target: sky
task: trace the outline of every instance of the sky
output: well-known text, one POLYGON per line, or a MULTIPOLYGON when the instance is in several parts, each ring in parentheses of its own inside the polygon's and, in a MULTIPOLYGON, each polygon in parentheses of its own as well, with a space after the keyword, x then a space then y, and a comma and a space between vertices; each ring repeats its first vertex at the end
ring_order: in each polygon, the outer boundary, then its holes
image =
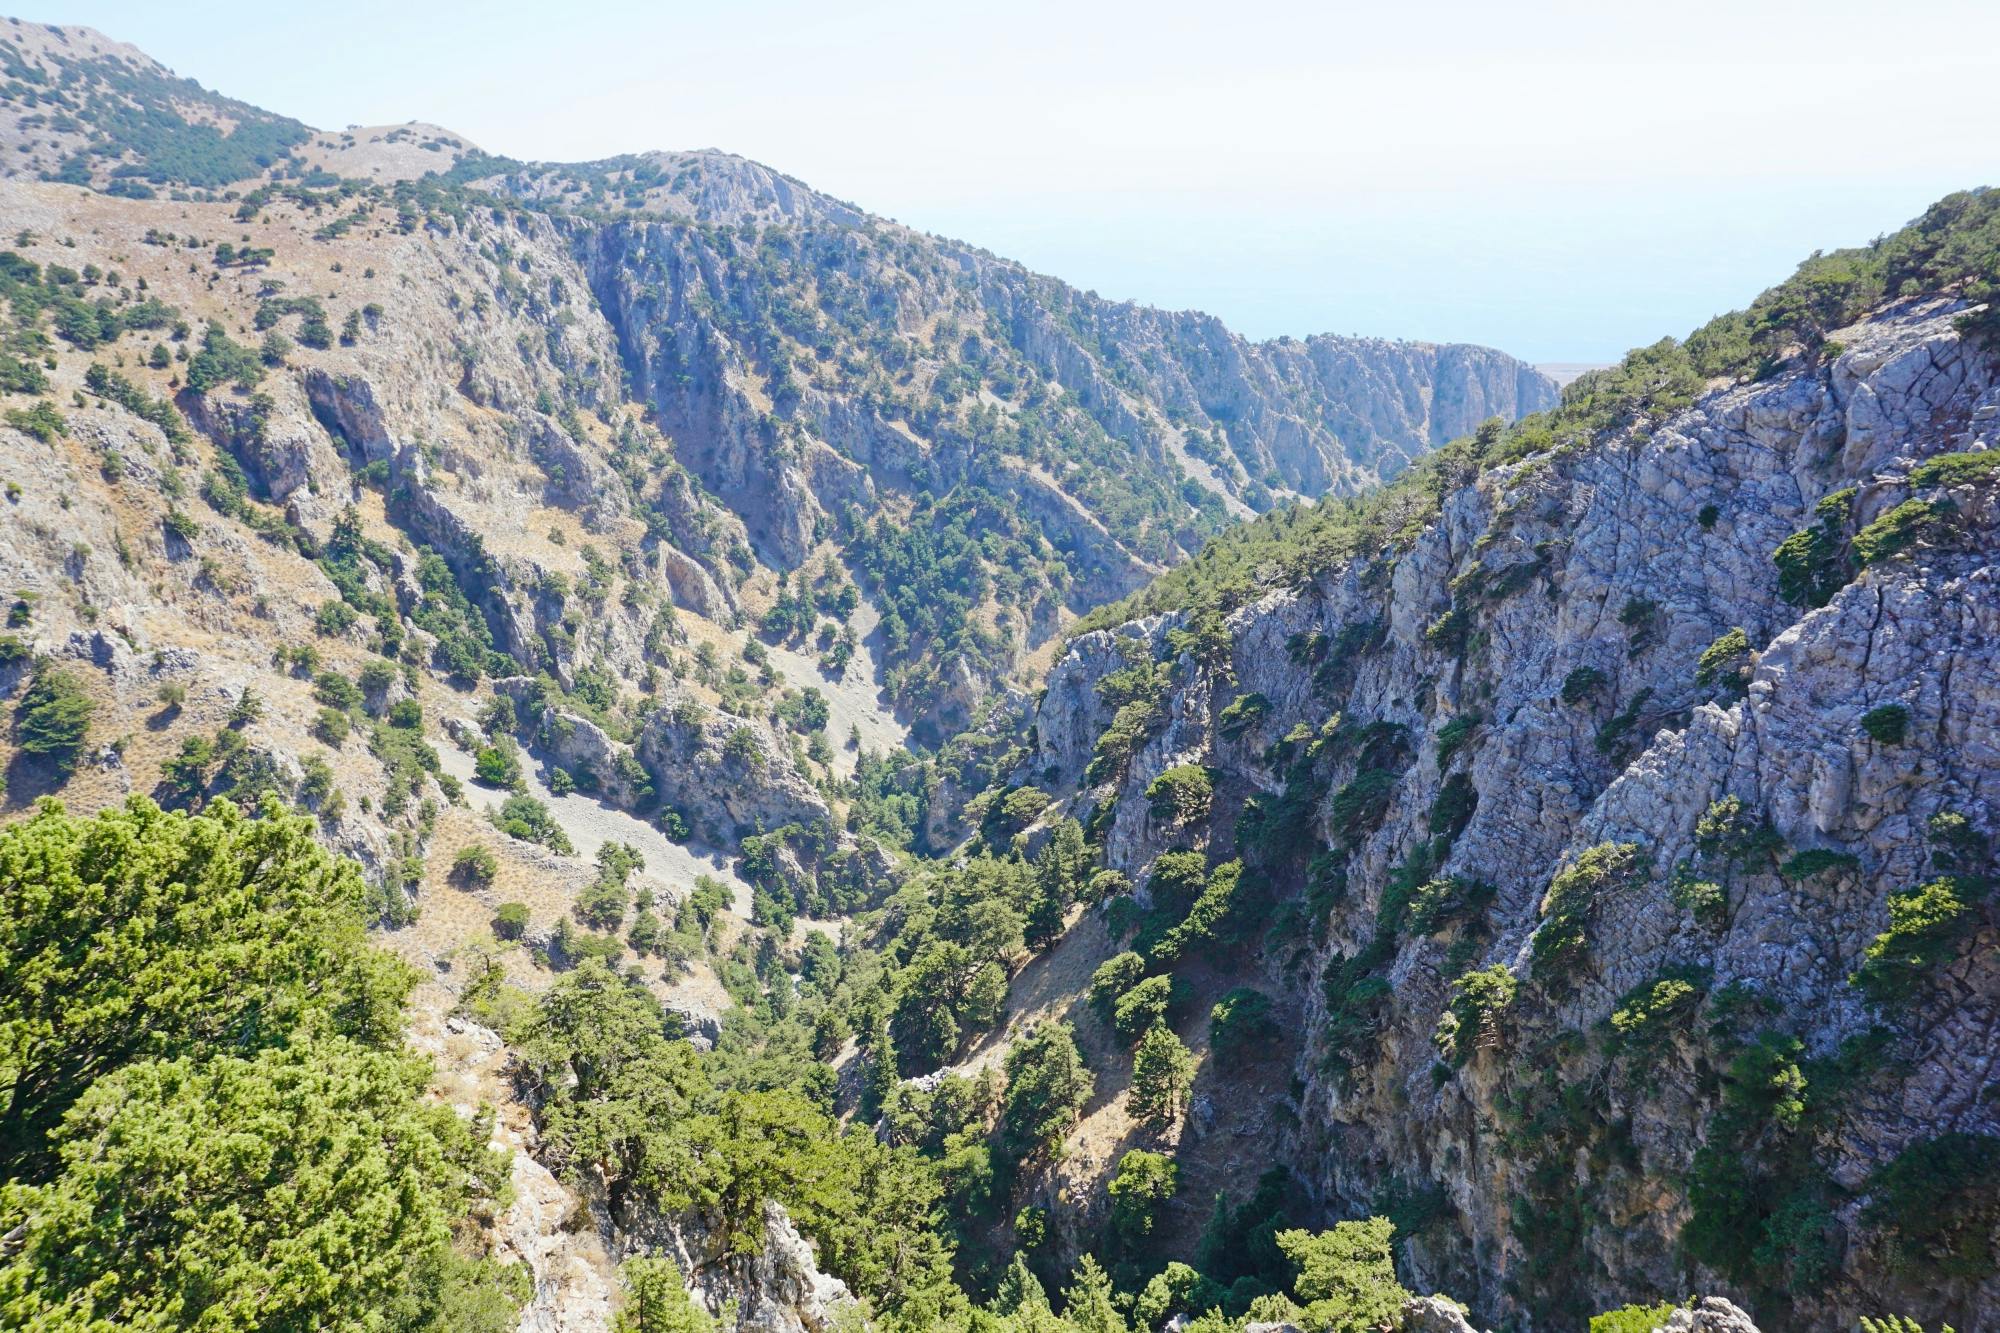
POLYGON ((325 128, 430 120, 506 157, 577 161, 654 148, 719 148, 749 156, 878 214, 983 246, 1111 298, 1211 311, 1253 338, 1329 332, 1492 344, 1536 362, 1600 362, 1744 304, 1815 249, 1857 244, 1900 226, 1945 192, 2000 181, 2000 99, 1993 95, 2000 8, 1996 0, 1464 3, 1460 0, 1156 3, 728 0, 539 4, 350 0, 338 6, 211 0, 196 8, 150 0, 52 1, 21 17, 96 27, 214 89, 325 128))

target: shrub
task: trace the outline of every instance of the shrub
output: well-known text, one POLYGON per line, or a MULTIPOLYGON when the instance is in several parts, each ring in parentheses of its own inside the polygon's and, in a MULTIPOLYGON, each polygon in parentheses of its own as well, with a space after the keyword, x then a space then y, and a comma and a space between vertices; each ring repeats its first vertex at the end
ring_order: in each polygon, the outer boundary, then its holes
POLYGON ((1372 1217, 1365 1220, 1337 1223, 1332 1229, 1315 1234, 1298 1229, 1277 1233, 1277 1246, 1299 1269, 1293 1287, 1305 1310, 1302 1326, 1331 1333, 1358 1333, 1380 1327, 1395 1327, 1410 1293, 1396 1280, 1391 1244, 1395 1226, 1385 1217, 1372 1217))
POLYGON ((1217 717, 1218 729, 1223 736, 1232 739, 1239 738, 1271 712, 1272 705, 1264 694, 1254 692, 1238 695, 1217 717))
POLYGON ((1009 1048, 1005 1061, 1006 1089, 1003 1100, 1002 1121, 1004 1140, 1016 1152, 1059 1157, 1067 1133, 1094 1089, 1094 1080, 1076 1047, 1072 1031, 1065 1023, 1039 1022, 1009 1048))
POLYGON ((544 803, 527 794, 516 794, 508 798, 492 817, 494 825, 509 836, 526 841, 536 842, 561 855, 573 855, 573 846, 544 803))
POLYGON ((1486 968, 1466 973, 1452 982, 1450 1000, 1433 1033, 1434 1043, 1442 1056, 1454 1066, 1463 1066, 1476 1048, 1497 1045, 1499 1041, 1498 1015, 1513 1003, 1518 992, 1518 980, 1505 964, 1495 964, 1486 968))
POLYGON ((484 887, 492 883, 498 873, 498 860, 492 850, 480 844, 471 844, 461 849, 454 858, 450 874, 453 881, 464 885, 484 887))
POLYGON ((312 725, 312 734, 324 743, 335 748, 340 747, 350 734, 351 724, 348 714, 332 708, 321 708, 312 725))
POLYGON ((530 921, 530 913, 526 905, 516 901, 499 904, 494 920, 494 932, 500 939, 517 940, 523 936, 530 921))
POLYGON ((1237 987, 1228 992, 1211 1008, 1210 1033, 1211 1048, 1219 1062, 1240 1063, 1252 1058, 1277 1039, 1278 1031, 1272 1016, 1272 999, 1264 993, 1249 987, 1237 987))
POLYGON ((1126 951, 1116 955, 1099 965, 1093 973, 1088 992, 1090 1002, 1108 1024, 1112 1021, 1118 999, 1134 986, 1144 976, 1145 962, 1137 952, 1126 951))
POLYGON ((2000 1255, 1995 1251, 1996 1222, 2000 1222, 2000 1137, 1956 1131, 1913 1143, 1868 1178, 1865 1221, 1882 1228, 1892 1267, 1914 1278, 1981 1281, 2000 1271, 2000 1255))
POLYGON ((1458 750, 1466 745, 1481 723, 1481 717, 1475 713, 1467 713, 1454 718, 1439 729, 1436 738, 1437 763, 1441 770, 1449 766, 1458 750))
POLYGON ((1856 560, 1864 567, 1889 559, 1934 536, 1956 511, 1949 501, 1929 501, 1913 499, 1904 502, 1872 522, 1855 537, 1853 547, 1856 560))
POLYGON ((1629 1304, 1614 1310, 1592 1316, 1589 1322, 1587 1333, 1652 1333, 1666 1323, 1678 1307, 1670 1302, 1654 1305, 1629 1304))
POLYGON ((1708 985, 1706 973, 1695 968, 1672 969, 1626 993, 1614 1009, 1609 1019, 1617 1049, 1629 1053, 1653 1051, 1690 1020, 1708 985))
POLYGON ((1605 673, 1597 668, 1589 666, 1580 666, 1569 672, 1564 680, 1561 692, 1562 701, 1567 705, 1573 706, 1585 700, 1602 688, 1607 679, 1605 673))
POLYGON ((1909 1000, 1923 988, 1931 971, 1955 956, 1960 941, 1974 929, 1977 923, 1971 881, 1946 875, 1915 888, 1889 895, 1888 904, 1890 926, 1865 949, 1863 963, 1849 979, 1877 1004, 1909 1000))
POLYGON ((59 775, 67 777, 73 770, 79 754, 87 740, 96 707, 75 675, 45 659, 36 665, 30 686, 17 710, 15 737, 20 751, 49 763, 59 775))
POLYGON ((1891 703, 1876 707, 1863 714, 1860 720, 1861 727, 1873 742, 1883 745, 1900 745, 1905 741, 1909 718, 1909 708, 1899 703, 1891 703))
POLYGON ((475 780, 485 785, 502 790, 514 790, 521 786, 523 777, 518 751, 510 739, 503 737, 494 744, 482 747, 475 752, 475 780))
POLYGON ((1784 540, 1772 553, 1779 575, 1779 596, 1793 606, 1822 607, 1853 578, 1854 566, 1846 547, 1845 536, 1857 490, 1849 488, 1823 498, 1815 508, 1816 523, 1784 540))
POLYGON ((1564 980, 1586 953, 1587 923, 1597 899, 1624 886, 1645 872, 1645 858, 1635 843, 1604 843, 1584 851, 1572 864, 1555 875, 1541 905, 1542 925, 1535 933, 1531 947, 1532 971, 1537 980, 1556 981, 1564 980))
POLYGON ((1113 1025, 1119 1036, 1130 1042, 1135 1041, 1153 1028, 1165 1023, 1172 998, 1173 983, 1170 977, 1163 975, 1145 979, 1130 988, 1115 1001, 1113 1008, 1113 1025))
POLYGON ((1720 635, 1699 657, 1694 680, 1699 687, 1719 683, 1726 693, 1740 693, 1747 687, 1751 660, 1751 652, 1746 632, 1739 626, 1720 635))
POLYGON ((1208 884, 1180 922, 1165 932, 1147 950, 1148 958, 1156 965, 1174 963, 1198 944, 1215 939, 1220 935, 1235 905, 1241 884, 1243 865, 1240 860, 1233 860, 1217 867, 1209 876, 1208 884))
POLYGON ((1358 841, 1379 826, 1387 812, 1397 775, 1387 769, 1368 769, 1359 774, 1336 793, 1329 808, 1330 819, 1337 833, 1350 842, 1358 841))
POLYGON ((1168 769, 1159 774, 1148 786, 1145 793, 1153 819, 1182 824, 1203 817, 1208 813, 1213 795, 1213 782, 1208 770, 1197 764, 1183 764, 1168 769))
POLYGON ((1133 1148, 1124 1154, 1106 1188, 1112 1201, 1111 1226, 1120 1237, 1131 1243, 1139 1242, 1151 1233, 1178 1188, 1178 1167, 1170 1155, 1133 1148))

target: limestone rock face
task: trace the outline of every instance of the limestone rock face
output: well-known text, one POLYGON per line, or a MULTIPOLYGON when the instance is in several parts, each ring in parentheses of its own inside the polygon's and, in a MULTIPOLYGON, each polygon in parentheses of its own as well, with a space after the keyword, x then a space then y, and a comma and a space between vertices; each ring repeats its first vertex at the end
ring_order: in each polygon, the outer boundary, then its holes
MULTIPOLYGON (((1995 1279, 1909 1282, 1883 1261, 1884 1232, 1866 1211, 1870 1174, 1936 1134, 2000 1134, 2000 1106, 1985 1089, 2000 1027, 2000 965, 1990 907, 1968 906, 1957 939, 1906 1001, 1883 1003, 1849 980, 1890 921, 1890 897, 1938 876, 1939 828, 1969 827, 1973 883, 2000 828, 2000 506, 1992 480, 1927 485, 1911 475, 1927 457, 2000 447, 2000 373, 1992 347, 1966 341, 1949 303, 1892 305, 1843 333, 1837 358, 1710 394, 1649 430, 1625 430, 1577 452, 1500 468, 1454 494, 1406 548, 1270 595, 1231 614, 1221 661, 1173 656, 1178 613, 1079 637, 1052 670, 1029 731, 1035 749, 1011 777, 1063 795, 1052 816, 1117 801, 1105 833, 1108 861, 1141 883, 1154 857, 1173 846, 1248 857, 1291 915, 1266 946, 1308 1013, 1294 1163, 1337 1210, 1365 1209, 1384 1179, 1442 1190, 1449 1212, 1409 1246, 1414 1280, 1470 1299, 1482 1320, 1519 1309, 1500 1284, 1595 1310, 1686 1284, 1687 1175, 1716 1124, 1731 1059, 1766 1031, 1797 1042, 1801 1061, 1880 1050, 1852 1091, 1810 1072, 1841 1125, 1812 1141, 1829 1267, 1794 1293, 1795 1319, 1826 1327, 1887 1308, 1959 1323, 2000 1301, 1995 1279), (1849 506, 1848 535, 1917 496, 1943 518, 1898 556, 1874 562, 1816 608, 1783 600, 1772 553, 1830 497, 1849 506), (1168 687, 1123 771, 1084 776, 1111 715, 1096 687, 1134 653, 1169 663, 1168 687), (1439 1039, 1458 975, 1492 965, 1510 970, 1519 992, 1460 1053, 1439 1039), (1702 1017, 1675 1021, 1638 1056, 1614 1039, 1613 1015, 1662 979, 1686 978, 1702 1017), (1187 827, 1164 824, 1143 793, 1164 770, 1192 762, 1219 773, 1214 812, 1187 827), (1592 896, 1552 925, 1551 881, 1601 844, 1630 845, 1634 871, 1593 879, 1592 896), (1569 1261, 1536 1267, 1535 1217, 1574 1187, 1583 1201, 1569 1261), (1394 926, 1413 890, 1442 903, 1424 931, 1394 926), (1877 739, 1863 715, 1900 708, 1900 740, 1877 739), (1277 827, 1243 817, 1252 804, 1285 812, 1277 827), (1547 938, 1578 931, 1559 965, 1547 938), (1279 850, 1288 832, 1325 856, 1279 850)), ((1695 1263, 1704 1285, 1738 1300, 1753 1294, 1695 1263)))

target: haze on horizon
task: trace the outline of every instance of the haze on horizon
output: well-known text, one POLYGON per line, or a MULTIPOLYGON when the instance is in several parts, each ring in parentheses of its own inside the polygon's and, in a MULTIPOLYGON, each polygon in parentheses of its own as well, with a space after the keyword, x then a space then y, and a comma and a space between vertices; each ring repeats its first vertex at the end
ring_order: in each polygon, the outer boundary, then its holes
POLYGON ((307 21, 285 7, 220 0, 199 11, 127 0, 50 1, 22 18, 93 26, 217 90, 327 129, 419 119, 450 127, 496 155, 572 162, 655 148, 717 147, 756 159, 876 213, 972 242, 1110 297, 1209 310, 1252 337, 1329 332, 1490 344, 1537 362, 1600 362, 1744 303, 1812 250, 1859 243, 1901 224, 1946 192, 2000 181, 2000 110, 1991 97, 1991 52, 2000 48, 2000 6, 1965 0, 1905 0, 1897 30, 1936 39, 1879 43, 1883 11, 1855 0, 1616 6, 1543 2, 1510 11, 1460 0, 1426 6, 1282 3, 1024 4, 950 9, 892 0, 836 8, 779 0, 713 5, 441 3, 419 7, 358 0, 307 21))

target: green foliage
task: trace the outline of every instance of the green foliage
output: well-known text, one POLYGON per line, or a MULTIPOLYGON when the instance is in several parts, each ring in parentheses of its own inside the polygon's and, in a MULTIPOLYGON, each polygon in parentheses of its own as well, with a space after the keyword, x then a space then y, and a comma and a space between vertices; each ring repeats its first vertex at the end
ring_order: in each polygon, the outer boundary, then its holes
POLYGON ((1874 708, 1863 714, 1860 720, 1861 727, 1871 740, 1880 745, 1899 745, 1905 742, 1910 714, 1907 707, 1899 703, 1889 703, 1874 708))
POLYGON ((1189 1050, 1165 1023, 1161 1022, 1147 1030, 1135 1049, 1129 1103, 1132 1113, 1144 1123, 1169 1124, 1186 1111, 1195 1073, 1195 1059, 1189 1050))
POLYGON ((1822 607, 1852 579, 1856 566, 1848 548, 1847 534, 1857 489, 1849 488, 1826 496, 1815 506, 1815 524, 1787 538, 1774 550, 1772 558, 1778 569, 1780 598, 1793 606, 1822 607))
POLYGON ((1725 694, 1740 694, 1747 688, 1751 662, 1751 650, 1745 631, 1739 626, 1720 635, 1699 657, 1694 680, 1698 686, 1721 685, 1725 694))
POLYGON ((1455 754, 1467 744, 1482 722, 1482 718, 1476 713, 1467 713, 1455 717, 1439 729, 1436 738, 1437 763, 1441 771, 1449 767, 1455 754))
POLYGON ((1499 1045, 1499 1015, 1514 1003, 1520 982, 1505 964, 1495 964, 1483 969, 1467 972, 1451 982, 1451 998, 1435 1029, 1433 1040, 1442 1057, 1455 1067, 1465 1065, 1477 1048, 1499 1045))
POLYGON ((246 392, 257 385, 266 371, 259 354, 255 350, 234 342, 219 323, 210 323, 205 331, 201 349, 189 362, 185 376, 188 387, 196 393, 205 393, 226 383, 232 383, 246 392))
POLYGON ((1652 1333, 1665 1324, 1678 1307, 1671 1302, 1652 1305, 1628 1304, 1617 1309, 1592 1316, 1588 1326, 1588 1333, 1652 1333))
POLYGON ((1145 961, 1137 952, 1125 951, 1113 956, 1099 965, 1093 973, 1088 991, 1090 1002, 1107 1024, 1114 1020, 1116 1002, 1144 977, 1145 961))
POLYGON ((46 762, 62 777, 70 775, 89 734, 95 706, 75 674, 46 659, 37 663, 29 686, 16 710, 15 742, 21 752, 46 762))
POLYGON ((1934 540, 1941 535, 1956 511, 1950 501, 1911 499, 1900 504, 1879 517, 1862 529, 1854 538, 1853 550, 1856 561, 1864 568, 1892 558, 1923 542, 1934 540))
POLYGON ((634 1256, 620 1265, 620 1276, 626 1291, 626 1301, 613 1322, 613 1333, 713 1333, 715 1322, 694 1300, 684 1284, 680 1270, 671 1259, 634 1256))
POLYGON ((574 851, 572 844, 545 804, 532 796, 523 793, 509 796, 492 815, 492 822, 497 829, 516 839, 540 844, 560 855, 571 855, 574 851))
POLYGON ((1688 1029, 1707 989, 1709 975, 1703 970, 1686 966, 1667 969, 1654 979, 1625 993, 1609 1018, 1616 1048, 1620 1053, 1645 1058, 1660 1050, 1672 1037, 1688 1029))
POLYGON ((1197 764, 1183 764, 1164 770, 1148 786, 1145 793, 1153 818, 1177 825, 1184 824, 1203 817, 1207 814, 1213 794, 1213 780, 1207 769, 1197 764))
POLYGON ((1243 894, 1243 863, 1239 860, 1232 860, 1216 867, 1210 874, 1206 886, 1179 923, 1151 941, 1151 930, 1141 930, 1141 941, 1150 944, 1145 952, 1153 965, 1170 965, 1185 958, 1200 945, 1219 940, 1229 927, 1233 912, 1243 894))
POLYGON ((1095 1083, 1076 1046, 1071 1029, 1065 1023, 1038 1022, 1010 1047, 1005 1060, 1006 1086, 1002 1112, 1003 1138, 1018 1154, 1061 1158, 1066 1134, 1091 1096, 1095 1083))
POLYGON ((1980 888, 1974 881, 1956 876, 1943 876, 1912 889, 1891 893, 1888 899, 1889 928, 1871 942, 1850 981, 1878 1005, 1906 1003, 1920 996, 1936 968, 1956 957, 1961 942, 1977 928, 1978 916, 1975 904, 1980 888))
POLYGON ((1410 1294, 1396 1279, 1391 1249, 1393 1226, 1386 1218, 1372 1217, 1363 1221, 1342 1222, 1318 1234, 1295 1229, 1278 1234, 1276 1243, 1299 1270, 1293 1289, 1304 1308, 1301 1324, 1309 1333, 1370 1333, 1383 1326, 1394 1326, 1410 1294))
POLYGON ((1172 1003, 1174 986, 1171 976, 1161 975, 1141 980, 1118 997, 1113 1006, 1113 1025, 1119 1036, 1128 1042, 1135 1042, 1149 1032, 1165 1023, 1172 1003))
POLYGON ((526 905, 516 901, 499 904, 494 917, 494 932, 500 939, 516 940, 524 935, 530 920, 530 913, 526 905))
POLYGON ((1237 987, 1226 993, 1212 1007, 1210 1017, 1210 1045, 1216 1060, 1224 1065, 1239 1064, 1265 1052, 1277 1040, 1278 1030, 1272 1015, 1272 1000, 1265 993, 1249 987, 1237 987))
POLYGON ((1239 738, 1270 713, 1273 706, 1263 693, 1245 693, 1238 696, 1217 715, 1218 729, 1223 736, 1232 739, 1239 738))
POLYGON ((0 1069, 8 1089, 0 1218, 14 1237, 0 1263, 0 1318, 12 1326, 79 1330, 112 1326, 494 1328, 469 1316, 496 1307, 479 1292, 506 1289, 493 1267, 458 1256, 451 1237, 469 1203, 504 1197, 506 1166, 482 1147, 489 1129, 423 1097, 431 1071, 401 1049, 401 1008, 413 975, 367 945, 362 926, 363 885, 354 863, 335 860, 312 840, 311 821, 269 807, 256 819, 219 800, 200 816, 168 814, 136 796, 122 808, 77 820, 52 804, 0 833, 0 944, 9 985, 0 991, 0 1069))
POLYGON ((485 887, 491 885, 498 872, 498 860, 492 850, 481 844, 470 844, 460 849, 453 861, 450 874, 455 883, 473 887, 485 887))
POLYGON ((1996 1235, 2000 1235, 2000 1137, 1955 1131, 1913 1143, 1868 1178, 1865 1220, 1881 1229, 1891 1263, 1901 1273, 1924 1281, 1985 1280, 2000 1270, 2000 1251, 1996 1251, 1996 1235))
POLYGON ((1178 1167, 1170 1155, 1134 1149, 1122 1156, 1106 1189, 1112 1200, 1111 1225, 1115 1233, 1128 1243, 1140 1242, 1153 1231, 1162 1213, 1178 1189, 1178 1167))
POLYGON ((1532 976, 1539 981, 1559 985, 1571 978, 1587 954, 1589 922, 1598 901, 1648 873, 1649 866, 1640 848, 1630 843, 1602 843, 1585 851, 1553 878, 1541 905, 1542 924, 1533 937, 1530 954, 1532 976))

